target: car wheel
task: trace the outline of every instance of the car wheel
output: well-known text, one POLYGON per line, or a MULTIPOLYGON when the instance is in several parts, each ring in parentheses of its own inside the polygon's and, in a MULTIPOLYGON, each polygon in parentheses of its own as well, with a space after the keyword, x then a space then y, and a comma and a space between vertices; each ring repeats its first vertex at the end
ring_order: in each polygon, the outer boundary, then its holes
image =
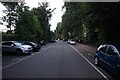
POLYGON ((99 66, 97 65, 99 65, 99 61, 98 57, 95 57, 94 61, 95 65, 99 66))
POLYGON ((22 50, 19 49, 16 51, 17 55, 20 55, 18 56, 22 55, 23 51, 22 53, 22 50))

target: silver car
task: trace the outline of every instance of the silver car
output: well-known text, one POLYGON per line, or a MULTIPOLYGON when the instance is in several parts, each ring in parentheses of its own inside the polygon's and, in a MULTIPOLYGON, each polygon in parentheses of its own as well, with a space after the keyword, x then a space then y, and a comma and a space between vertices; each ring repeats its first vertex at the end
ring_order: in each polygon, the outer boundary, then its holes
POLYGON ((32 47, 28 45, 25 45, 19 42, 15 41, 6 41, 2 42, 2 51, 5 52, 9 52, 16 53, 18 55, 31 53, 32 49, 32 47))
POLYGON ((68 44, 75 45, 76 45, 76 41, 73 39, 69 40, 68 39, 68 44))

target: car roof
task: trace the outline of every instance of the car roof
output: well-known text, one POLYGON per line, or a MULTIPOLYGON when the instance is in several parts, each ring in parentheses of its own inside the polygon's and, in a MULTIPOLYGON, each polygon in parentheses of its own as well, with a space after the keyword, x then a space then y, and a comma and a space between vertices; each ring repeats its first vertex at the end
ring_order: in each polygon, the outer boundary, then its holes
POLYGON ((107 45, 105 46, 114 46, 116 49, 117 47, 117 49, 119 52, 120 54, 120 45, 118 44, 103 44, 99 46, 107 45))
POLYGON ((14 41, 1 41, 4 42, 16 42, 14 41))
POLYGON ((29 43, 35 45, 36 43, 28 41, 26 41, 22 43, 29 43))
POLYGON ((2 41, 2 43, 7 42, 19 43, 17 42, 21 43, 18 41, 2 41))
POLYGON ((29 41, 25 41, 22 43, 33 43, 36 44, 33 42, 29 41))

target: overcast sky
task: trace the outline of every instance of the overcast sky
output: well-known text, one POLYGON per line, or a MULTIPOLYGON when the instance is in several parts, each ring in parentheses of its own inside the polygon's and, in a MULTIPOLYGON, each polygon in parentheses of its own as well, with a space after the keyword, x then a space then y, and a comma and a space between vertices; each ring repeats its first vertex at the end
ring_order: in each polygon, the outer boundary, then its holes
MULTIPOLYGON (((50 8, 52 9, 56 8, 56 9, 53 13, 53 15, 50 22, 51 24, 51 30, 55 30, 58 22, 61 22, 63 20, 61 18, 64 12, 60 10, 62 10, 62 7, 64 4, 63 0, 25 0, 25 1, 30 8, 37 7, 38 7, 38 2, 41 2, 46 1, 50 3, 50 8)), ((3 10, 6 8, 3 6, 2 5, 0 2, 0 17, 3 15, 2 10, 3 10)), ((6 27, 1 25, 0 26, 0 31, 2 29, 6 29, 6 27)))
POLYGON ((50 22, 51 24, 51 30, 55 30, 56 27, 58 22, 61 22, 61 16, 63 15, 63 11, 61 11, 62 9, 62 7, 64 4, 63 0, 25 0, 25 1, 28 5, 29 6, 32 8, 34 7, 38 7, 38 2, 41 2, 46 1, 50 3, 50 8, 52 9, 56 8, 56 10, 52 13, 54 13, 50 22))
MULTIPOLYGON (((5 8, 0 2, 0 16, 1 18, 3 14, 2 10, 6 9, 5 8)), ((6 27, 0 24, 0 31, 2 31, 2 29, 8 29, 6 27)), ((0 21, 1 21, 1 20, 0 19, 0 21)))

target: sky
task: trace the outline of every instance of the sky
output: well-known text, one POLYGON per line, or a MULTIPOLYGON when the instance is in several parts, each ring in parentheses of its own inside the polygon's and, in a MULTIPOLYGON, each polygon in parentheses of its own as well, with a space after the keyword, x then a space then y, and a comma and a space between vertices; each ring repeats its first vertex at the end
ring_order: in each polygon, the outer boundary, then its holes
MULTIPOLYGON (((48 6, 52 9, 56 8, 54 12, 53 11, 53 15, 50 22, 51 26, 51 30, 54 31, 56 29, 57 23, 62 21, 62 18, 61 18, 64 12, 62 11, 62 7, 64 4, 63 0, 25 0, 25 3, 28 3, 25 5, 27 5, 32 9, 34 7, 38 7, 38 2, 42 2, 46 1, 50 3, 48 4, 51 6, 48 6)), ((6 9, 5 8, 0 2, 0 17, 3 15, 2 10, 6 9)), ((4 29, 4 30, 8 28, 5 27, 5 25, 0 25, 0 31, 4 29)))
MULTIPOLYGON (((62 8, 63 4, 64 6, 64 1, 69 1, 71 0, 67 0, 25 0, 25 1, 30 8, 37 7, 38 7, 38 2, 41 2, 46 1, 50 3, 50 8, 52 9, 56 8, 56 10, 55 10, 50 22, 51 24, 51 30, 55 30, 57 25, 57 23, 62 21, 61 16, 62 16, 64 12, 60 10, 62 10, 62 8)), ((85 2, 91 2, 89 1, 94 2, 96 1, 99 2, 99 1, 102 2, 104 1, 105 2, 117 2, 120 0, 72 0, 70 1, 72 2, 80 2, 78 1, 85 2)), ((6 9, 5 8, 0 2, 0 17, 3 15, 2 10, 6 9)), ((1 32, 3 28, 4 30, 8 28, 5 27, 5 25, 0 25, 0 30, 1 32)))
MULTIPOLYGON (((1 18, 3 14, 2 10, 6 9, 5 8, 0 2, 0 16, 1 18)), ((0 25, 0 31, 3 31, 3 29, 6 30, 7 29, 4 25, 0 25)), ((0 19, 0 21, 1 21, 1 20, 0 19)))
POLYGON ((28 5, 29 6, 32 8, 34 7, 38 7, 38 2, 41 2, 46 1, 50 3, 50 8, 52 9, 56 8, 56 9, 53 13, 53 15, 50 22, 51 24, 51 30, 55 30, 58 22, 61 22, 63 20, 61 18, 64 12, 62 11, 62 7, 64 4, 63 0, 33 0, 35 1, 31 0, 25 0, 25 1, 28 5))

